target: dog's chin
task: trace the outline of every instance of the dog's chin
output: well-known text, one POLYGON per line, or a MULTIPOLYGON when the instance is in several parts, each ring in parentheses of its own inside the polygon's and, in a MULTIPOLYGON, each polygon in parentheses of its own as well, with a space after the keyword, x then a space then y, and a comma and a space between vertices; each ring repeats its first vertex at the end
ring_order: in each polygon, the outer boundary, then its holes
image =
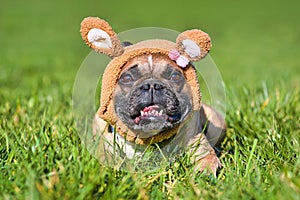
POLYGON ((185 118, 189 112, 189 109, 187 108, 182 112, 175 113, 169 114, 163 106, 157 105, 153 105, 142 108, 139 113, 140 114, 130 115, 122 112, 123 116, 121 118, 124 123, 135 133, 137 137, 142 138, 148 138, 159 134, 163 132, 177 128, 180 124, 185 118))

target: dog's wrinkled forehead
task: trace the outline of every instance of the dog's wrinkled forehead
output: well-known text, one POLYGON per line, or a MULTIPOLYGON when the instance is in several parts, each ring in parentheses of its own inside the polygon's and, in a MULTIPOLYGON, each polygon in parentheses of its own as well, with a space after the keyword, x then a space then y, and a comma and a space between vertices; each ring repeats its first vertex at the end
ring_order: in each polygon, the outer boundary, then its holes
POLYGON ((137 56, 128 61, 124 67, 121 73, 122 74, 129 69, 136 66, 137 67, 138 67, 140 71, 144 74, 145 73, 149 73, 156 74, 163 71, 166 67, 173 67, 182 72, 182 69, 176 65, 176 63, 168 58, 168 57, 164 55, 154 54, 156 55, 148 54, 147 55, 143 55, 137 56))

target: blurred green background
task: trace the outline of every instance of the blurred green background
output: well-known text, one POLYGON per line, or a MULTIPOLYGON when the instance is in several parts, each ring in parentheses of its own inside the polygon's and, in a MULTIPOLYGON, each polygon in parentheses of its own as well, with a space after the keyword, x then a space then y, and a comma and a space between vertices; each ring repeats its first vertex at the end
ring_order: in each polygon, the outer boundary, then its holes
POLYGON ((294 85, 299 83, 300 65, 300 28, 299 23, 300 15, 299 8, 300 2, 295 0, 279 1, 236 1, 232 0, 224 1, 163 1, 159 0, 145 1, 70 1, 72 0, 62 1, 55 0, 51 1, 33 0, 23 1, 19 0, 11 1, 1 1, 0 12, 0 80, 1 87, 7 87, 13 90, 18 89, 25 91, 40 85, 40 81, 63 84, 70 88, 81 63, 90 50, 82 41, 79 33, 80 23, 85 16, 98 16, 107 20, 117 32, 139 27, 162 27, 180 31, 193 28, 200 28, 210 34, 214 46, 210 54, 219 68, 227 87, 237 87, 241 86, 254 87, 265 81, 272 85, 282 82, 294 85))
POLYGON ((94 1, 62 0, 43 1, 39 0, 0 0, 0 184, 0 198, 35 199, 93 199, 97 198, 118 199, 148 199, 168 199, 177 198, 197 199, 201 198, 221 199, 275 199, 298 199, 300 190, 299 167, 299 93, 300 57, 300 2, 295 0, 277 1, 252 0, 203 1, 164 1, 160 0, 144 1, 92 0, 94 1), (117 33, 139 27, 160 27, 172 29, 180 32, 187 29, 198 28, 203 30, 211 36, 213 44, 210 54, 220 71, 227 88, 227 135, 222 145, 224 149, 221 158, 224 167, 217 181, 213 179, 200 176, 193 182, 183 162, 183 168, 164 169, 156 173, 147 173, 138 175, 101 167, 98 161, 92 157, 81 143, 76 128, 72 111, 72 89, 78 69, 91 50, 82 41, 79 31, 82 19, 88 16, 98 16, 107 20, 117 33))

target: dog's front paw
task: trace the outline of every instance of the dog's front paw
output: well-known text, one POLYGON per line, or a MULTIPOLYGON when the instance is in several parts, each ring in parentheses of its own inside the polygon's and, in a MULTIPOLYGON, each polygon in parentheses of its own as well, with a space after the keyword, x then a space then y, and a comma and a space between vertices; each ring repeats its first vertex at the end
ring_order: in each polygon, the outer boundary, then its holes
POLYGON ((214 153, 210 153, 204 157, 203 157, 195 162, 195 172, 201 172, 201 173, 205 171, 206 172, 212 173, 215 177, 216 175, 217 169, 222 167, 222 165, 219 159, 215 153, 213 152, 214 153))
POLYGON ((212 173, 215 177, 218 168, 222 167, 222 165, 214 150, 207 140, 204 134, 201 133, 197 135, 189 142, 190 151, 192 160, 195 166, 194 171, 195 169, 195 173, 202 172, 206 171, 204 172, 212 173))

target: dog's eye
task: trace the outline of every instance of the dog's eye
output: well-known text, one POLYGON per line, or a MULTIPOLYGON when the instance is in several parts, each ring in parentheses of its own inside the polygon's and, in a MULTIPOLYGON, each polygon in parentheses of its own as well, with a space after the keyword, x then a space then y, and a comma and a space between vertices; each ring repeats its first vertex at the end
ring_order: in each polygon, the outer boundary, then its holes
POLYGON ((127 84, 135 80, 133 78, 130 74, 123 74, 120 79, 121 83, 127 84))
POLYGON ((176 82, 181 80, 182 76, 179 72, 176 72, 172 73, 170 78, 171 80, 176 82))

